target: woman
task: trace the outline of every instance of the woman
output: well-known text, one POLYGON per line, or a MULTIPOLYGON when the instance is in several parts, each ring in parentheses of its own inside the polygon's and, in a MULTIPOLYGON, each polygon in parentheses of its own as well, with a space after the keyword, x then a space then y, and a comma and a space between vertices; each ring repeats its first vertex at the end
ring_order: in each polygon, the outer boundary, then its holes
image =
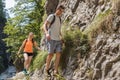
POLYGON ((36 49, 40 50, 40 49, 37 45, 36 41, 33 40, 34 34, 31 32, 30 31, 28 38, 24 40, 17 54, 19 55, 21 50, 24 48, 23 52, 24 52, 23 56, 24 54, 24 61, 25 59, 24 64, 24 69, 23 70, 24 74, 28 74, 27 70, 28 70, 33 56, 34 55, 33 52, 33 47, 34 45, 36 49))

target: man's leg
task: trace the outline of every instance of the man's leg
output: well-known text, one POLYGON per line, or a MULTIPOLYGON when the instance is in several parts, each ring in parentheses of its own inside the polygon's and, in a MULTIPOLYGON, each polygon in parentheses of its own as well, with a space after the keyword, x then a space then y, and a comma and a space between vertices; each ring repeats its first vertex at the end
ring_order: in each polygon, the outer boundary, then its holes
POLYGON ((50 40, 47 45, 49 55, 48 53, 48 55, 46 61, 46 69, 47 75, 51 76, 50 72, 49 71, 51 61, 54 54, 53 55, 55 47, 55 43, 54 40, 50 40))
POLYGON ((49 70, 49 66, 52 58, 53 56, 53 54, 51 53, 49 54, 48 55, 46 61, 46 70, 49 70))
POLYGON ((62 49, 62 45, 61 41, 57 41, 56 43, 56 47, 55 51, 56 49, 56 53, 55 66, 54 75, 58 73, 58 68, 60 60, 62 49))
POLYGON ((55 45, 53 40, 49 40, 51 41, 48 41, 47 45, 48 55, 46 61, 46 70, 50 70, 49 69, 50 65, 49 67, 51 61, 54 54, 53 55, 54 51, 55 45))
POLYGON ((54 73, 56 74, 58 71, 59 62, 60 62, 61 53, 56 53, 56 57, 55 64, 55 69, 54 73))

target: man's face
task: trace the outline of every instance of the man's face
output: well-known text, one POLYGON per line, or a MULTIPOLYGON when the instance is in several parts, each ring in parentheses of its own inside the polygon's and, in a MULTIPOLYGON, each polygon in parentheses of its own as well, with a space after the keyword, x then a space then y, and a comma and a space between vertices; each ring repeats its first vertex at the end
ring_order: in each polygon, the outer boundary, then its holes
POLYGON ((58 8, 60 9, 56 9, 58 10, 56 11, 58 15, 61 15, 64 11, 64 9, 58 8))

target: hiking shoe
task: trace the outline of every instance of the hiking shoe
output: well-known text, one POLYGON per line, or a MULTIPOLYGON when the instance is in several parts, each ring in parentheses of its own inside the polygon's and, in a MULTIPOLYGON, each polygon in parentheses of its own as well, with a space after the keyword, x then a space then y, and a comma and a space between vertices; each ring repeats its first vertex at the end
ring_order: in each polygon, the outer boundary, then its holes
POLYGON ((26 75, 29 75, 26 69, 23 69, 23 73, 26 75))
POLYGON ((60 74, 56 71, 54 71, 53 74, 53 76, 56 76, 60 74))
POLYGON ((48 77, 52 76, 51 75, 49 71, 50 70, 45 70, 45 75, 48 77))

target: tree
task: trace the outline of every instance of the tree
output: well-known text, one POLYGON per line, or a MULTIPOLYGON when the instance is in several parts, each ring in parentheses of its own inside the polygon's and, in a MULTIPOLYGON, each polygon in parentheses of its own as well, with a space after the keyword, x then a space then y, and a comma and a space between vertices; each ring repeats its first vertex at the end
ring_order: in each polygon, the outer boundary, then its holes
POLYGON ((1 0, 0 1, 0 72, 2 72, 6 67, 7 69, 7 64, 8 66, 7 62, 8 63, 6 51, 6 47, 5 42, 1 39, 5 38, 5 34, 3 33, 3 29, 5 25, 6 21, 5 14, 5 9, 4 11, 5 3, 1 0))
POLYGON ((40 40, 40 36, 41 34, 39 28, 40 30, 40 25, 42 22, 42 17, 44 14, 44 12, 42 0, 15 0, 16 2, 16 3, 15 7, 10 9, 11 11, 14 15, 14 17, 8 19, 7 22, 7 23, 4 29, 4 33, 8 35, 8 37, 4 39, 6 43, 9 48, 7 51, 11 53, 12 53, 12 57, 14 58, 15 54, 18 50, 18 49, 21 45, 24 39, 25 39, 29 32, 33 32, 35 35, 35 39, 38 43, 40 40))

